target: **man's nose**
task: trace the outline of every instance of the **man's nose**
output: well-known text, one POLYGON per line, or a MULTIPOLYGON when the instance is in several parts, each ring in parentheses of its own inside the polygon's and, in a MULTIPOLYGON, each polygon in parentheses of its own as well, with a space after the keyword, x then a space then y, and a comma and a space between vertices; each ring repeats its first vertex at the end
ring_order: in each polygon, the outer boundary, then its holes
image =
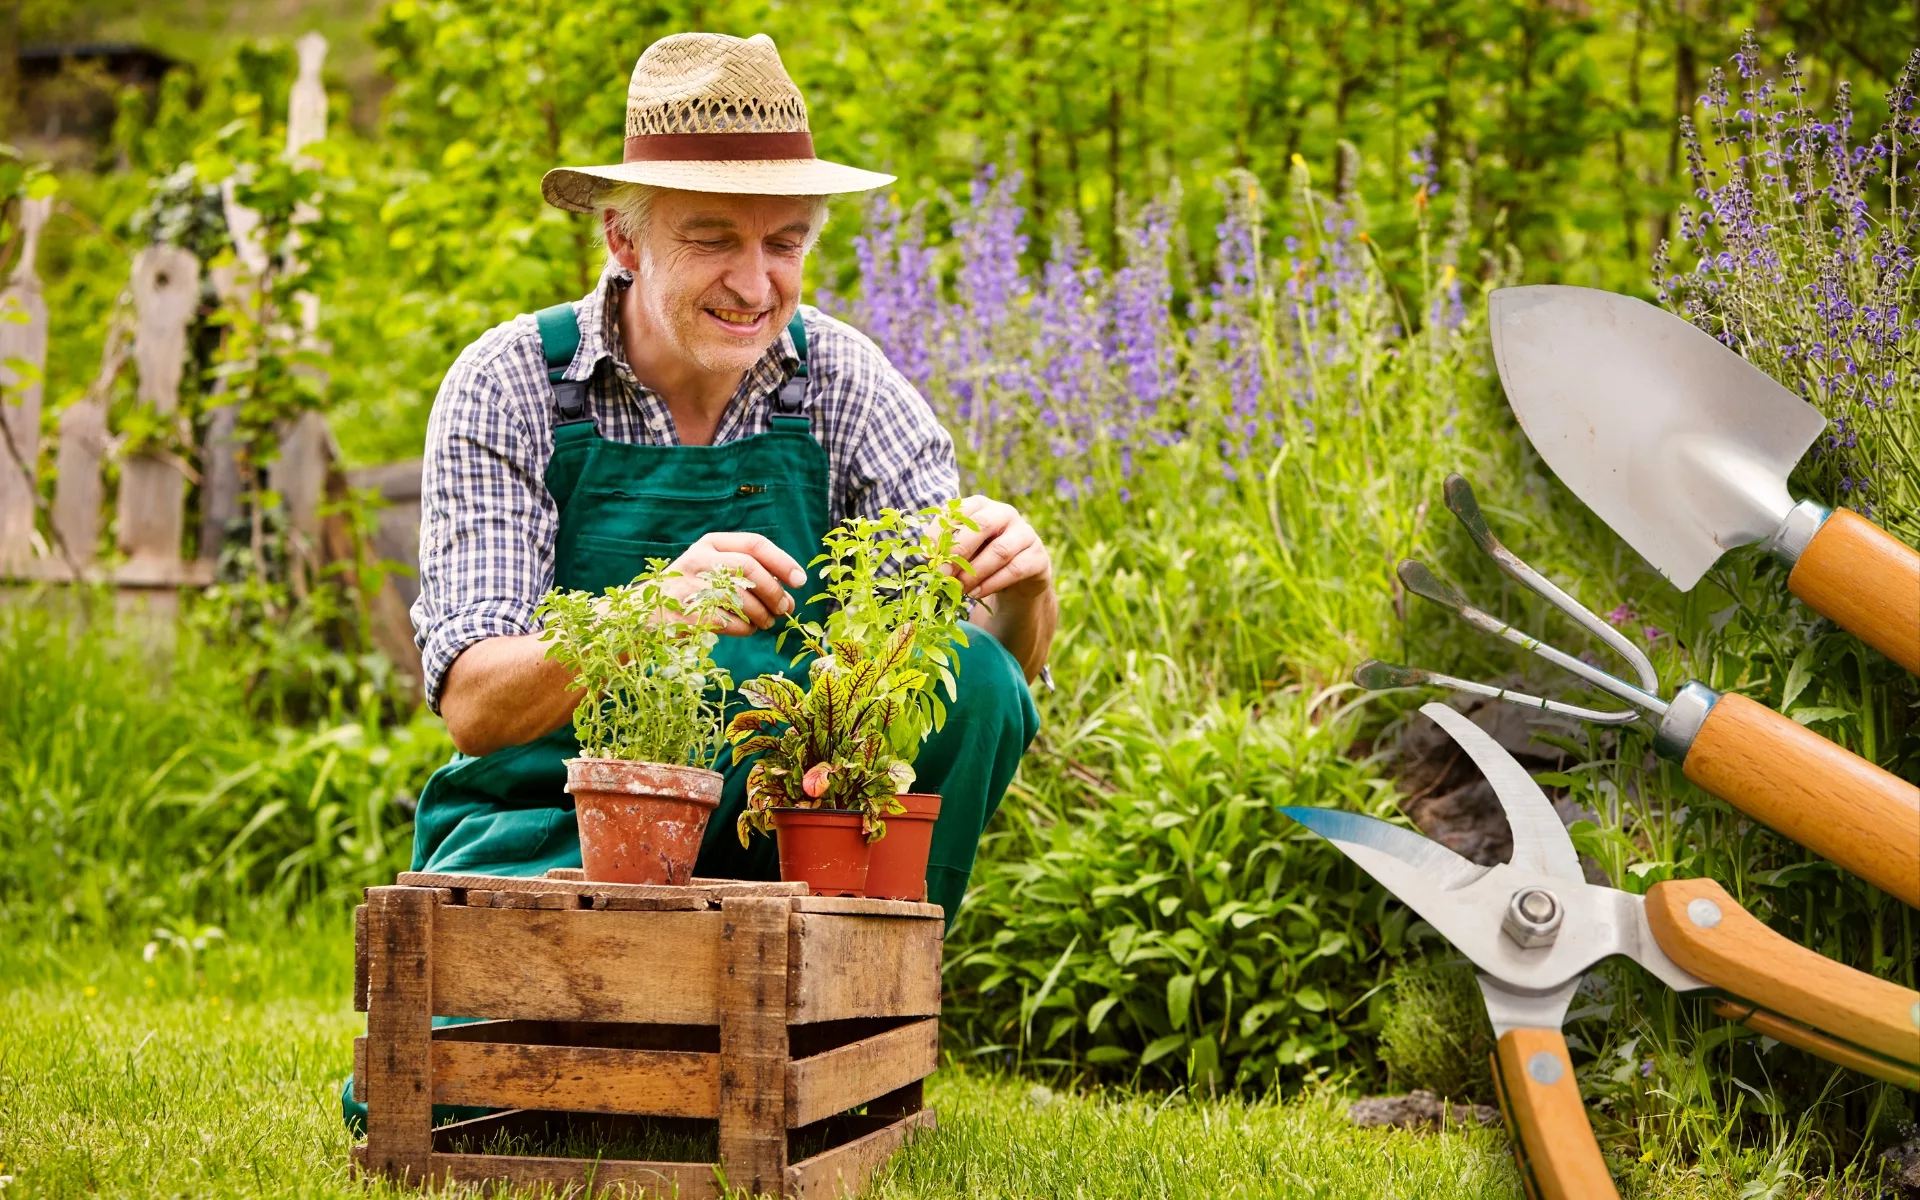
POLYGON ((754 245, 744 248, 733 259, 722 282, 748 307, 759 308, 771 305, 778 295, 772 279, 774 260, 762 246, 754 245))

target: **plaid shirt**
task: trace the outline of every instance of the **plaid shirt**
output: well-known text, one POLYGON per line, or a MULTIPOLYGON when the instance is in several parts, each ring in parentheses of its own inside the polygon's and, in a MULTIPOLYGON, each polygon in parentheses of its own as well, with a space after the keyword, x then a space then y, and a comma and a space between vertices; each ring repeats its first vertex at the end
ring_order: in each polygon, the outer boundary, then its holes
MULTIPOLYGON (((553 447, 552 394, 536 322, 526 314, 493 328, 465 349, 444 378, 429 420, 422 483, 419 575, 421 590, 411 614, 422 654, 427 700, 437 712, 446 671, 463 649, 485 638, 533 632, 536 605, 552 585, 558 510, 544 482, 553 447)), ((957 497, 958 477, 951 439, 917 391, 862 333, 808 305, 801 307, 808 343, 809 391, 814 430, 829 458, 829 515, 833 522, 890 508, 912 511, 957 497)), ((590 380, 589 410, 602 437, 629 444, 674 445, 679 440, 666 404, 658 394, 638 384, 625 360, 617 327, 618 296, 631 282, 631 273, 611 263, 593 292, 576 304, 582 342, 564 378, 590 380), (600 359, 612 359, 613 370, 594 373, 600 359)), ((770 431, 770 397, 798 366, 791 338, 784 330, 732 396, 715 432, 716 444, 770 431)))

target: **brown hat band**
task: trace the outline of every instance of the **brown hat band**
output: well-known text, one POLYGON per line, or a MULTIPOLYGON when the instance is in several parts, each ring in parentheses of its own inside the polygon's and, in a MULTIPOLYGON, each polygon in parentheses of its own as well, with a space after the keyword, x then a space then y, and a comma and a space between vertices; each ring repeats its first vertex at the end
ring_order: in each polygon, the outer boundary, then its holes
POLYGON ((734 161, 792 159, 813 159, 815 155, 810 132, 747 132, 650 134, 629 136, 625 139, 623 162, 662 161, 734 161))

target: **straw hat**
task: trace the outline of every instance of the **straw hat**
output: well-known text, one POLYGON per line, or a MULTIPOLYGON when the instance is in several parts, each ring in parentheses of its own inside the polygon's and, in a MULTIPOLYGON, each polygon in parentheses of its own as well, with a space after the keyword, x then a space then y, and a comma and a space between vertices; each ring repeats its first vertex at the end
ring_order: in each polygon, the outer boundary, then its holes
POLYGON ((595 195, 604 182, 637 183, 682 190, 761 195, 817 195, 870 190, 891 183, 895 177, 818 159, 814 154, 804 99, 786 72, 772 40, 763 34, 746 39, 710 33, 683 33, 656 40, 639 58, 629 83, 623 161, 613 165, 556 168, 545 175, 541 190, 548 203, 575 212, 593 212, 595 195))

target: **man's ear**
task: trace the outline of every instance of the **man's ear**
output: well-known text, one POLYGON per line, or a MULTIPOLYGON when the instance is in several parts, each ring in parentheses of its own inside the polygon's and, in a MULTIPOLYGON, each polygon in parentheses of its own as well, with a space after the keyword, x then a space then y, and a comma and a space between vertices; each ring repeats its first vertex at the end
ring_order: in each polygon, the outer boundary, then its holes
POLYGON ((610 252, 616 261, 625 269, 637 272, 637 249, 621 227, 618 213, 612 209, 606 209, 601 212, 605 240, 610 252))

